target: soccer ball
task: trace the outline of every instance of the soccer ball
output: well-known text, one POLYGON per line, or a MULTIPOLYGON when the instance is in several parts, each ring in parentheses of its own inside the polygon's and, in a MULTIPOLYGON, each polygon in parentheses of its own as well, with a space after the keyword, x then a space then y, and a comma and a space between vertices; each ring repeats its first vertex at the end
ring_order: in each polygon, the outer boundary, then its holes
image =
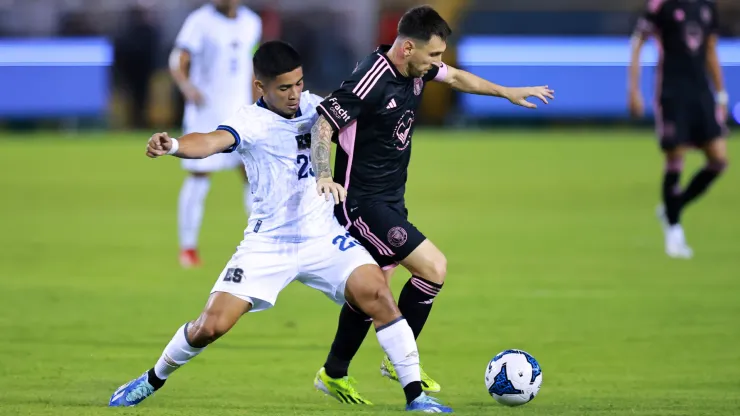
POLYGON ((529 402, 538 394, 542 381, 542 372, 539 364, 533 356, 524 351, 515 349, 510 349, 497 354, 488 364, 485 374, 485 383, 490 394, 497 402, 509 406, 518 406, 529 402))

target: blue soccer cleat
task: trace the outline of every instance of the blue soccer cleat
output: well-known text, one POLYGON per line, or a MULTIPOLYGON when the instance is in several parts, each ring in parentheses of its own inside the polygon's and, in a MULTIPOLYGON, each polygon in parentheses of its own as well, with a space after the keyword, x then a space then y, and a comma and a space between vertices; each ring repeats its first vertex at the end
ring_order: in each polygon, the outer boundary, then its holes
POLYGON ((128 407, 137 405, 146 398, 152 395, 155 391, 154 387, 148 382, 148 375, 145 371, 143 375, 118 388, 113 394, 109 402, 109 407, 128 407))
POLYGON ((452 408, 442 405, 437 399, 423 393, 412 402, 406 406, 406 411, 418 412, 431 413, 453 413, 452 408))

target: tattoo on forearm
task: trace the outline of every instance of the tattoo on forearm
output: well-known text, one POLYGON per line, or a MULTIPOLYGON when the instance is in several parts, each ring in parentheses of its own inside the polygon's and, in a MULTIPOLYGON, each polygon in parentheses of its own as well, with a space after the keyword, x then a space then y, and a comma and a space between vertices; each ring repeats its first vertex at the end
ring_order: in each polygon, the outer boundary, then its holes
POLYGON ((311 133, 311 156, 312 166, 317 179, 324 178, 332 178, 330 163, 331 155, 331 139, 334 132, 329 122, 324 116, 320 116, 312 128, 311 133))

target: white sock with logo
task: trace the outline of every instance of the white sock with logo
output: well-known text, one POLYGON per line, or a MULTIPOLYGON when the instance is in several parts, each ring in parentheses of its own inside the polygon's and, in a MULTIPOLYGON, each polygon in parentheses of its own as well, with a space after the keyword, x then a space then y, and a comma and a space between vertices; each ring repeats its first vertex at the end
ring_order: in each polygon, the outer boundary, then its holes
POLYGON ((187 339, 187 331, 188 323, 178 329, 176 333, 166 347, 154 367, 154 371, 158 379, 165 380, 176 370, 188 362, 202 352, 205 348, 196 348, 190 345, 187 339))
POLYGON ((421 381, 420 373, 418 348, 414 336, 413 332, 404 318, 400 317, 395 321, 383 326, 376 328, 376 335, 381 346, 393 365, 400 383, 404 387, 414 381, 421 381))

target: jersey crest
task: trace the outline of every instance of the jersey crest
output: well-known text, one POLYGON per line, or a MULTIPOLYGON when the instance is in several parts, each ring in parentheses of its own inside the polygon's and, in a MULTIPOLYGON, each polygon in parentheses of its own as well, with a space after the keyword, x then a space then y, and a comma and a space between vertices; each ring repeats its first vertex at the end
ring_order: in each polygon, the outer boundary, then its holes
POLYGON ((411 110, 407 110, 401 117, 398 121, 396 127, 394 131, 394 135, 400 143, 396 146, 399 151, 402 151, 406 149, 410 143, 410 135, 412 126, 414 122, 415 118, 414 112, 411 110))
POLYGON ((297 143, 299 152, 301 150, 303 150, 310 149, 311 145, 311 136, 310 132, 305 134, 300 134, 296 136, 295 136, 297 143))

